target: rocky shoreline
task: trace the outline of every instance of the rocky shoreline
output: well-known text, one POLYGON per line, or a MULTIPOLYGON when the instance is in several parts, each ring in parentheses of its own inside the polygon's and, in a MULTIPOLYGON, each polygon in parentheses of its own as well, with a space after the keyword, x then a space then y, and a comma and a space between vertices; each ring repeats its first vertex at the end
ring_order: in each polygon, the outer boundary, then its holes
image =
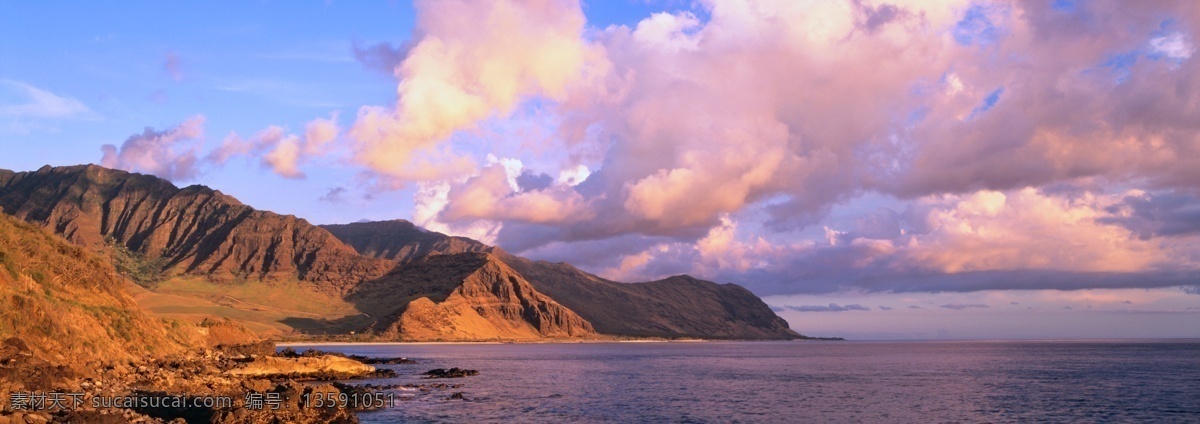
MULTIPOLYGON (((277 354, 271 342, 203 349, 176 355, 107 364, 93 368, 71 367, 52 364, 36 356, 21 339, 11 338, 0 343, 0 424, 89 422, 100 423, 249 423, 268 422, 291 423, 358 423, 356 412, 392 406, 398 399, 391 390, 401 386, 354 384, 352 380, 396 377, 395 371, 372 366, 377 365, 415 363, 407 358, 372 358, 309 350, 299 353, 287 348, 277 354)), ((457 388, 462 385, 440 384, 405 385, 425 391, 457 388)), ((478 374, 472 370, 456 370, 454 377, 478 374)))

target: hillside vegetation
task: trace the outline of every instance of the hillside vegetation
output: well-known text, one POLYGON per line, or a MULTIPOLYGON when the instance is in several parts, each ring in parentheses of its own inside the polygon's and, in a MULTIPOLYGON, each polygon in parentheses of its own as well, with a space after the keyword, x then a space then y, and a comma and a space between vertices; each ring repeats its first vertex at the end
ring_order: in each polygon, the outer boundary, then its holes
POLYGON ((189 324, 152 318, 141 311, 123 288, 126 283, 106 260, 70 244, 54 235, 7 215, 0 215, 0 339, 20 338, 38 355, 48 359, 73 363, 130 359, 141 355, 171 353, 202 342, 202 330, 189 324))

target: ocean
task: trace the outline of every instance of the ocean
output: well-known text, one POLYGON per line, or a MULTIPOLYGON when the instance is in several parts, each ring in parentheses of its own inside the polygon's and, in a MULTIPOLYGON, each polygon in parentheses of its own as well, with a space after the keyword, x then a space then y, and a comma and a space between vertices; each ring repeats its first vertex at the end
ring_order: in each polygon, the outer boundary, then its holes
POLYGON ((363 423, 422 422, 773 422, 1200 422, 1200 341, 1158 341, 1122 341, 726 342, 528 344, 393 344, 325 345, 316 348, 368 356, 408 357, 418 364, 382 365, 398 372, 399 378, 357 382, 377 384, 462 384, 457 388, 403 388, 394 390, 395 407, 359 414, 363 423), (480 375, 454 379, 422 380, 421 373, 436 368, 476 368, 480 375), (464 399, 449 399, 457 391, 464 399))

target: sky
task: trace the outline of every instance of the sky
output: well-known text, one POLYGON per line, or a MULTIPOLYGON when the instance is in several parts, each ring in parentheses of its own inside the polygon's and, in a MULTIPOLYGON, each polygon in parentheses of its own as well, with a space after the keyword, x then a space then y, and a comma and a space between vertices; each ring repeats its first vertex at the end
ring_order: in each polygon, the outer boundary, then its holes
POLYGON ((121 5, 0 2, 0 168, 24 171, 50 165, 91 163, 164 177, 179 186, 206 184, 258 208, 299 216, 317 224, 404 218, 435 231, 472 237, 530 258, 568 262, 609 279, 631 282, 682 274, 748 287, 802 334, 869 339, 971 339, 1200 337, 1200 60, 1200 4, 1189 1, 832 0, 828 1, 706 0, 687 1, 451 0, 403 2, 128 2, 121 5))

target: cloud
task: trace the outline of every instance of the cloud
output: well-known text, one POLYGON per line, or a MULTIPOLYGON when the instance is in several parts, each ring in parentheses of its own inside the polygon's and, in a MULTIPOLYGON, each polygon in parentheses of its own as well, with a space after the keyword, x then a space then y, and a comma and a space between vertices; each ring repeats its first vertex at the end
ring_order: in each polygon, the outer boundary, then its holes
POLYGON ((184 77, 180 56, 174 52, 168 52, 165 57, 163 64, 163 69, 170 77, 176 81, 182 81, 184 77))
POLYGON ((413 44, 411 39, 398 47, 394 47, 389 43, 379 43, 371 45, 364 45, 360 42, 356 41, 352 44, 352 50, 355 59, 368 69, 382 73, 390 76, 395 75, 399 66, 412 48, 413 44))
POLYGON ((235 133, 230 133, 218 148, 211 151, 205 158, 206 162, 221 167, 230 159, 241 156, 250 157, 258 157, 262 167, 268 168, 284 178, 299 179, 305 178, 306 174, 299 169, 300 165, 308 159, 325 155, 334 147, 332 144, 338 136, 337 115, 333 114, 330 118, 317 118, 306 124, 303 136, 288 133, 284 128, 277 126, 270 126, 249 138, 243 138, 235 133))
POLYGON ((106 167, 151 174, 173 181, 187 181, 195 178, 199 171, 197 167, 197 147, 195 143, 203 137, 203 127, 205 120, 204 115, 196 115, 173 127, 160 131, 148 127, 140 134, 135 134, 126 139, 120 147, 108 143, 101 147, 102 152, 101 165, 106 167))
POLYGON ((1169 191, 1157 193, 1135 192, 1124 197, 1121 202, 1108 207, 1107 210, 1112 216, 1101 218, 1100 222, 1117 224, 1126 227, 1144 240, 1162 236, 1182 236, 1200 234, 1200 201, 1195 195, 1177 191, 1169 191))
POLYGON ((76 99, 57 95, 24 82, 4 79, 0 79, 0 117, 14 119, 39 119, 84 117, 94 114, 88 107, 76 99))
MULTIPOLYGON (((638 256, 637 267, 623 269, 621 275, 644 280, 685 272, 714 280, 736 282, 764 294, 795 293, 826 293, 844 290, 887 291, 958 291, 1026 289, 1145 288, 1185 285, 1200 277, 1199 237, 1145 240, 1135 236, 1128 228, 1109 222, 1113 208, 1127 197, 1083 192, 1051 194, 1030 188, 1005 192, 982 191, 965 195, 940 195, 917 199, 905 213, 882 212, 878 209, 852 221, 854 231, 828 230, 828 240, 791 242, 770 241, 752 231, 742 231, 739 223, 729 216, 694 243, 662 239, 649 245, 626 242, 607 251, 611 255, 638 256)), ((583 248, 579 256, 594 255, 583 248)))
MULTIPOLYGON (((565 0, 509 0, 492 2, 421 1, 411 42, 353 47, 361 63, 397 76, 395 104, 360 108, 345 136, 355 162, 373 175, 369 188, 386 191, 415 186, 414 219, 430 229, 479 237, 521 254, 575 261, 607 277, 644 280, 682 272, 749 286, 758 293, 861 291, 961 291, 1003 289, 1064 289, 1190 285, 1200 276, 1200 238, 1192 215, 1200 177, 1195 119, 1200 113, 1200 63, 1193 58, 1200 6, 1185 2, 1147 3, 1079 2, 1066 9, 1048 3, 966 0, 789 2, 709 0, 686 10, 654 14, 633 25, 589 28, 577 2, 565 0), (524 137, 529 126, 545 136, 524 137)), ((283 175, 302 176, 299 164, 315 155, 298 136, 259 147, 253 142, 230 147, 265 155, 265 163, 283 175)))
POLYGON ((516 181, 520 174, 521 163, 516 162, 515 168, 508 168, 502 163, 497 161, 483 169, 479 175, 469 178, 464 184, 454 186, 448 194, 448 207, 440 213, 440 217, 453 221, 460 221, 481 218, 491 218, 508 219, 541 224, 588 220, 594 215, 587 209, 581 196, 560 193, 551 188, 518 192, 519 186, 516 181))
POLYGON ((517 182, 521 191, 528 191, 543 190, 553 186, 554 180, 551 176, 544 173, 538 174, 534 174, 533 172, 526 170, 521 173, 517 178, 517 182))
MULTIPOLYGON (((1175 84, 1200 83, 1187 60, 1175 68, 1150 64, 1135 66, 1123 84, 1098 69, 1113 52, 1141 49, 1157 36, 1161 22, 1152 16, 1186 16, 1187 10, 1128 11, 1112 5, 1081 5, 1078 13, 1106 17, 1097 28, 1063 17, 1063 12, 1032 4, 953 2, 949 4, 842 2, 799 4, 712 1, 704 4, 704 13, 657 13, 632 27, 612 26, 570 45, 603 55, 572 63, 587 67, 585 80, 565 85, 565 96, 545 96, 556 103, 561 147, 572 152, 564 167, 590 157, 588 181, 554 195, 559 203, 578 193, 600 222, 576 223, 561 219, 541 242, 604 239, 623 234, 669 236, 687 242, 722 224, 721 217, 763 207, 771 231, 803 229, 837 204, 869 190, 902 199, 1037 187, 1083 177, 1146 175, 1156 185, 1187 185, 1200 178, 1178 161, 1194 132, 1185 116, 1197 109, 1196 103, 1170 93, 1175 84)), ((387 145, 430 147, 487 116, 508 116, 515 103, 504 101, 443 126, 419 143, 395 142, 387 145)), ((454 217, 504 223, 498 243, 532 243, 519 217, 481 214, 454 217)), ((862 225, 861 236, 878 238, 880 231, 896 231, 893 217, 883 213, 862 225)), ((384 114, 360 113, 361 127, 398 122, 384 114)), ((456 72, 465 63, 456 56, 439 62, 456 72)), ((442 78, 457 90, 488 88, 442 78)), ((419 42, 405 61, 424 63, 419 42)), ((473 110, 479 96, 469 96, 457 112, 473 110)), ((573 23, 570 31, 555 32, 565 39, 579 35, 573 23)), ((397 146, 396 157, 407 158, 412 149, 397 146)), ((490 11, 483 7, 462 19, 474 19, 490 11)), ((406 110, 403 99, 394 111, 406 110)), ((386 128, 418 128, 408 124, 386 128)))
POLYGON ((991 306, 984 304, 969 304, 953 303, 942 305, 939 307, 943 308, 955 310, 973 309, 978 308, 988 308, 991 306))
POLYGON ((800 312, 832 312, 855 311, 869 311, 870 309, 862 305, 856 304, 850 304, 842 306, 831 302, 828 306, 816 305, 792 306, 785 306, 787 309, 800 312))
POLYGON ((413 44, 394 72, 400 80, 394 107, 362 107, 348 134, 357 142, 357 160, 369 169, 392 178, 417 181, 438 179, 460 175, 471 168, 457 154, 437 149, 438 145, 457 131, 470 128, 490 116, 508 116, 525 97, 540 96, 560 100, 565 98, 568 87, 581 77, 590 48, 583 38, 584 18, 579 3, 563 0, 504 0, 484 3, 457 1, 419 1, 416 5, 418 15, 413 44))
POLYGON ((1180 61, 1188 59, 1195 53, 1196 49, 1188 38, 1186 34, 1179 32, 1172 33, 1151 39, 1149 43, 1152 52, 1163 56, 1167 58, 1180 61))
POLYGON ((889 311, 893 310, 894 308, 886 306, 882 306, 882 305, 878 307, 880 310, 889 311))
POLYGON ((322 202, 329 203, 337 204, 342 202, 344 195, 348 192, 347 188, 339 186, 331 189, 325 194, 321 196, 318 200, 322 202))

